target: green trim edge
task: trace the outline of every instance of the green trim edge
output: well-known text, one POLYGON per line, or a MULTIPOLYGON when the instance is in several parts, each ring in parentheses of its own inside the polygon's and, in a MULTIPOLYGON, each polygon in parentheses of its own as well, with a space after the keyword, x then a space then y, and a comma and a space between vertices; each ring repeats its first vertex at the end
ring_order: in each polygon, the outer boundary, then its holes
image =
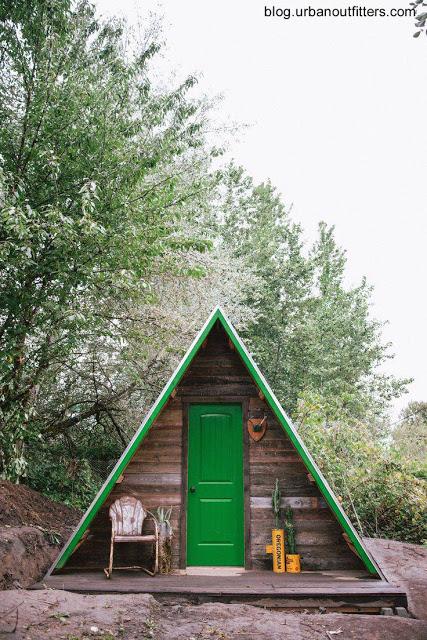
POLYGON ((369 572, 381 578, 386 579, 380 568, 366 548, 320 470, 304 444, 291 420, 287 415, 234 328, 220 307, 218 305, 212 312, 143 421, 107 479, 94 499, 55 561, 49 569, 45 577, 49 576, 54 570, 64 566, 129 462, 173 392, 217 320, 220 322, 276 417, 300 455, 306 467, 313 477, 323 496, 369 572))

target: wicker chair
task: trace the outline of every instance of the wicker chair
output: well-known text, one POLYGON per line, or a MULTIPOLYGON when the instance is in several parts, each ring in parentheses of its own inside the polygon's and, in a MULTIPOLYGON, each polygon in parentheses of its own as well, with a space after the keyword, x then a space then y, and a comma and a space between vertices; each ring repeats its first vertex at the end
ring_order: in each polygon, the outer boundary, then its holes
POLYGON ((136 542, 144 544, 152 544, 154 552, 153 571, 141 566, 123 567, 116 567, 116 569, 140 569, 153 577, 158 571, 159 545, 158 525, 157 521, 153 514, 144 508, 142 504, 137 498, 126 496, 116 500, 110 507, 109 514, 112 526, 109 566, 103 570, 107 578, 111 577, 113 569, 114 543, 136 542), (154 524, 154 533, 143 535, 142 531, 145 520, 151 520, 154 524))

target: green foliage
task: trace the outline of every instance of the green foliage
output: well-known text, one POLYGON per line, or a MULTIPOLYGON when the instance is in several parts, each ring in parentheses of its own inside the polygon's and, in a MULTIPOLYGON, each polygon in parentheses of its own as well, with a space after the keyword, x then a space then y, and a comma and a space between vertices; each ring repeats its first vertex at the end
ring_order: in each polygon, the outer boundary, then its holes
POLYGON ((43 493, 56 501, 84 510, 94 497, 102 484, 104 478, 96 473, 88 460, 83 458, 75 459, 70 458, 53 449, 48 449, 44 457, 34 460, 30 455, 27 468, 28 481, 32 488, 43 493))
POLYGON ((281 492, 279 486, 279 480, 276 478, 275 486, 272 493, 272 508, 274 516, 275 522, 275 528, 278 529, 280 525, 281 500, 281 492))
POLYGON ((367 536, 391 538, 420 544, 427 539, 427 488, 425 480, 415 477, 408 466, 370 426, 356 421, 349 423, 346 417, 327 423, 321 407, 312 402, 311 406, 300 406, 300 423, 299 430, 307 445, 335 492, 339 496, 344 508, 361 534, 367 536))
POLYGON ((395 379, 380 372, 379 368, 390 356, 389 345, 383 344, 381 336, 382 324, 370 317, 371 288, 364 279, 358 286, 351 288, 345 286, 346 257, 344 251, 336 245, 333 228, 320 223, 318 239, 307 251, 303 243, 301 227, 292 222, 275 188, 269 183, 255 186, 241 169, 231 166, 226 175, 226 189, 222 204, 223 221, 220 227, 224 243, 250 267, 258 278, 257 287, 247 290, 246 303, 256 311, 254 321, 250 323, 244 335, 253 348, 254 354, 271 385, 288 412, 294 414, 300 397, 307 393, 320 394, 327 405, 339 404, 350 417, 374 419, 386 412, 391 398, 401 395, 408 381, 395 379))
POLYGON ((401 457, 404 462, 416 476, 427 480, 427 402, 409 402, 409 405, 402 411, 401 418, 392 433, 392 447, 396 454, 401 457))
POLYGON ((172 506, 168 509, 167 509, 163 507, 159 507, 157 510, 156 515, 157 522, 161 525, 161 524, 165 524, 170 530, 171 525, 170 518, 171 520, 172 510, 172 506))
POLYGON ((371 463, 372 468, 367 475, 363 474, 355 477, 352 486, 354 493, 349 493, 362 525, 365 534, 374 537, 382 537, 421 544, 427 540, 427 489, 425 481, 416 478, 400 463, 385 457, 376 463, 371 463))
POLYGON ((296 543, 294 521, 292 508, 286 507, 284 515, 284 528, 286 536, 285 540, 286 546, 286 553, 291 554, 291 555, 296 554, 296 543))
MULTIPOLYGON (((122 448, 113 446, 113 441, 108 448, 104 447, 101 442, 96 442, 90 451, 85 450, 84 446, 69 448, 62 438, 44 441, 40 439, 27 449, 25 471, 26 481, 32 488, 46 495, 52 499, 83 510, 87 508, 122 452, 122 448)), ((75 435, 77 441, 78 435, 75 435)))
POLYGON ((154 300, 153 275, 185 272, 184 263, 177 258, 190 250, 204 251, 206 240, 181 223, 184 213, 187 223, 196 216, 198 198, 210 186, 209 150, 204 143, 206 106, 188 96, 196 80, 191 76, 174 89, 160 90, 153 86, 148 66, 159 47, 155 41, 142 45, 131 40, 120 21, 99 21, 89 1, 51 0, 39 4, 0 2, 0 36, 2 43, 2 69, 0 75, 0 206, 0 346, 2 353, 0 368, 0 415, 3 427, 0 433, 0 474, 15 479, 25 474, 27 445, 65 431, 72 425, 101 415, 114 431, 110 407, 133 392, 135 385, 136 369, 122 362, 123 374, 102 385, 97 378, 100 364, 93 358, 100 343, 109 350, 110 359, 128 353, 129 344, 145 343, 137 337, 141 323, 140 312, 133 321, 133 310, 154 300), (73 375, 80 380, 79 393, 50 396, 44 392, 61 386, 73 375), (89 394, 87 388, 90 368, 93 376, 89 394))
POLYGON ((27 482, 35 489, 55 500, 80 509, 87 508, 124 449, 119 437, 114 438, 108 431, 101 432, 95 423, 93 425, 79 426, 75 428, 72 440, 68 434, 44 441, 40 439, 27 451, 27 482))

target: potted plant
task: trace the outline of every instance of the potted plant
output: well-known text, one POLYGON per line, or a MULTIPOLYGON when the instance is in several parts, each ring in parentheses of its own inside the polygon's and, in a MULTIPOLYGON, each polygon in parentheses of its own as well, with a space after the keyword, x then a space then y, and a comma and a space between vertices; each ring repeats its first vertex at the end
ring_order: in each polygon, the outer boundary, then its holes
POLYGON ((273 571, 277 573, 282 573, 286 571, 285 564, 284 530, 280 528, 281 498, 281 494, 279 486, 279 481, 277 478, 272 494, 272 506, 275 522, 275 527, 272 531, 272 544, 266 546, 266 552, 272 554, 273 558, 273 571))
POLYGON ((288 506, 285 511, 284 527, 286 534, 286 572, 297 573, 301 572, 300 563, 300 555, 296 553, 296 549, 295 530, 293 518, 293 510, 288 506))
POLYGON ((160 573, 167 574, 171 572, 172 562, 172 542, 173 532, 170 520, 172 512, 172 506, 168 509, 160 506, 157 510, 157 520, 159 528, 159 552, 160 550, 159 567, 160 573))

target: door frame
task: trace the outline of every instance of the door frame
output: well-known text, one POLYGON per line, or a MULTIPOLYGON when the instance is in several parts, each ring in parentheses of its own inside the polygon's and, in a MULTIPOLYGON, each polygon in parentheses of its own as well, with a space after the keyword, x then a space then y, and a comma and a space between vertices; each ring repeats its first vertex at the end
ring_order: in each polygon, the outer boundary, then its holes
POLYGON ((182 399, 182 452, 181 469, 182 473, 181 482, 181 503, 180 526, 180 544, 179 569, 187 569, 187 523, 188 501, 188 449, 189 427, 189 405, 194 404, 240 404, 242 409, 243 464, 244 520, 244 568, 247 570, 252 568, 250 541, 250 479, 249 456, 249 435, 245 425, 247 424, 249 407, 249 399, 243 396, 217 397, 204 397, 188 396, 182 399))

